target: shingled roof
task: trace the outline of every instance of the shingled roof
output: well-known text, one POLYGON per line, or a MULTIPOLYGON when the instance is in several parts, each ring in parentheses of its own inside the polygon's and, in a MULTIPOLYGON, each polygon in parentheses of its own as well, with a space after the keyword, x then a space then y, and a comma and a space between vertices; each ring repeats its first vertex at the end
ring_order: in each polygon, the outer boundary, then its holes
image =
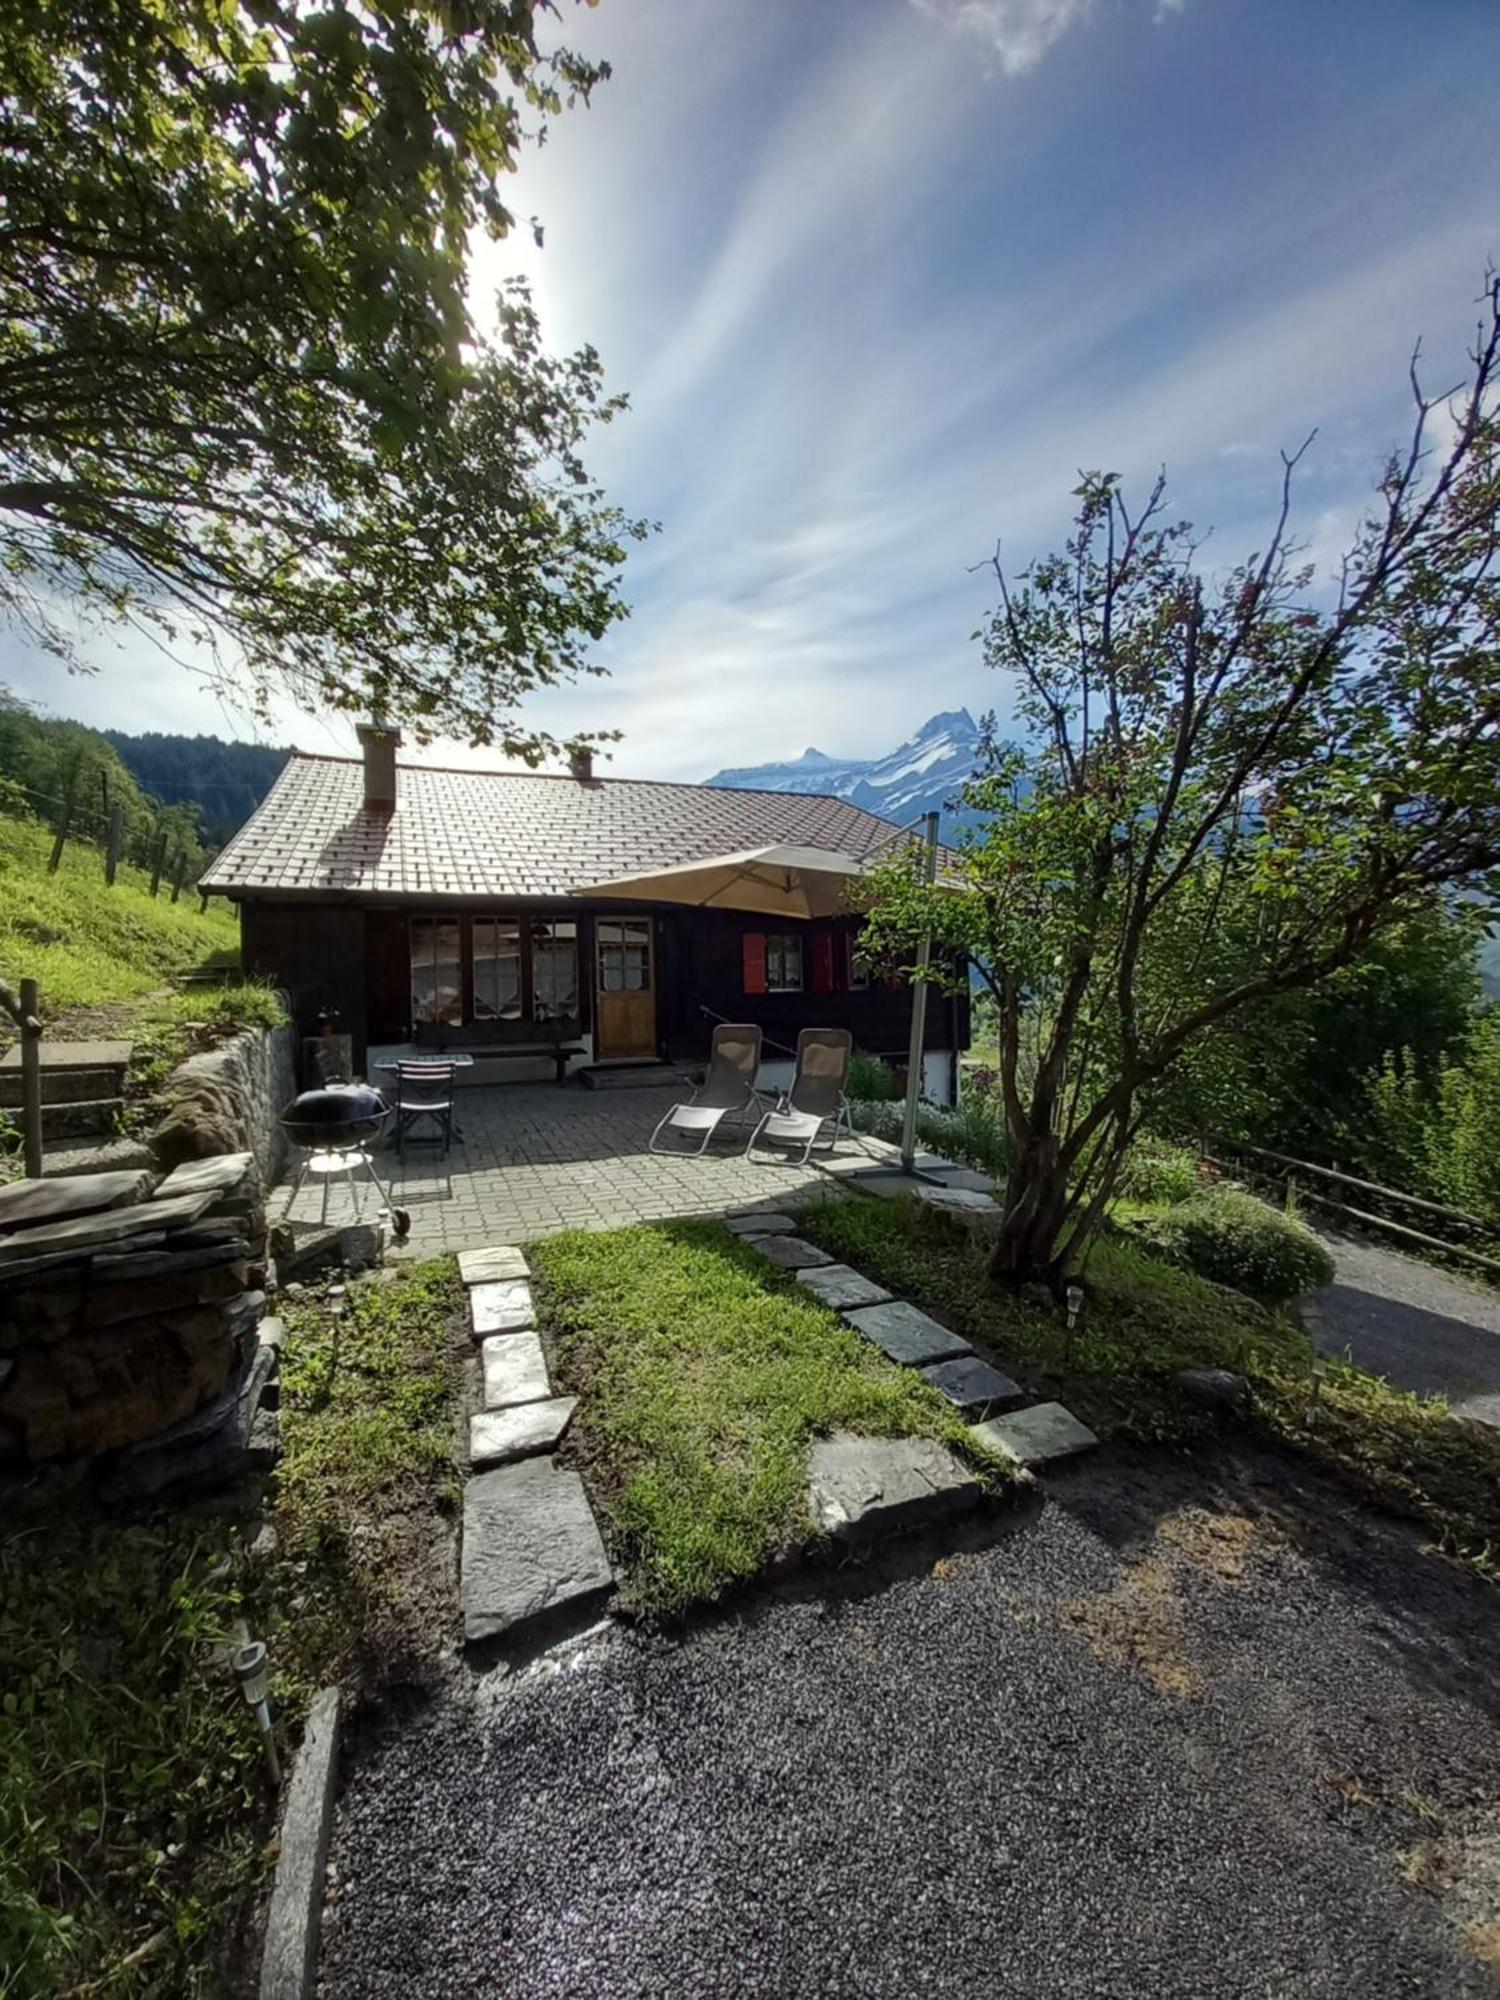
POLYGON ((298 755, 289 760, 263 804, 214 860, 199 886, 237 898, 284 894, 460 900, 566 897, 604 879, 774 844, 820 847, 862 859, 889 848, 900 832, 893 823, 833 797, 643 781, 399 766, 396 808, 388 813, 366 808, 360 760, 298 755))

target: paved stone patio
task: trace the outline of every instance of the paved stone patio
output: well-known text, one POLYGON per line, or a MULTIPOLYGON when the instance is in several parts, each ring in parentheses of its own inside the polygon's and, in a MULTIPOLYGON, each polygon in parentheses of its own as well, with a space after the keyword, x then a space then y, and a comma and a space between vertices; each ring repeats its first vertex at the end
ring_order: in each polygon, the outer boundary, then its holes
MULTIPOLYGON (((444 1161, 431 1144, 410 1145, 403 1163, 388 1146, 375 1155, 378 1171, 413 1219, 404 1254, 426 1256, 485 1245, 520 1243, 575 1227, 611 1228, 680 1216, 713 1215, 752 1204, 794 1205, 833 1187, 818 1168, 743 1159, 744 1134, 719 1140, 703 1157, 651 1155, 646 1142, 667 1107, 683 1093, 672 1088, 600 1091, 548 1083, 477 1087, 458 1093, 458 1122, 463 1136, 444 1161)), ((309 1223, 321 1220, 323 1190, 309 1175, 289 1219, 309 1223)), ((354 1219, 354 1202, 342 1175, 331 1178, 327 1220, 340 1224, 354 1219)), ((876 1141, 843 1138, 834 1158, 873 1165, 886 1151, 876 1141)), ((380 1201, 367 1176, 357 1174, 363 1218, 372 1220, 380 1201)), ((273 1221, 286 1219, 293 1170, 270 1204, 273 1221)))

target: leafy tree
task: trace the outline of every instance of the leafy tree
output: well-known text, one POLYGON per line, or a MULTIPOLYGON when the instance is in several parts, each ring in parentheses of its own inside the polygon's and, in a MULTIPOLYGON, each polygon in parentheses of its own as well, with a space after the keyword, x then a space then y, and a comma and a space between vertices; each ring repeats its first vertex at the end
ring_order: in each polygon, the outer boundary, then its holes
MULTIPOLYGON (((1220 1134, 1318 1161, 1377 1166, 1368 1150, 1370 1078, 1396 1057, 1430 1093, 1445 1062, 1461 1054, 1480 995, 1476 958, 1477 932, 1486 914, 1479 906, 1434 896, 1428 907, 1377 932, 1362 957, 1324 981, 1253 1005, 1191 1042, 1156 1094, 1152 1115, 1168 1128, 1194 1141, 1220 1134)), ((1376 1178, 1390 1169, 1385 1157, 1376 1178)))
POLYGON ((393 0, 377 9, 349 0, 18 0, 0 24, 0 166, 7 191, 0 226, 0 606, 76 667, 72 630, 58 602, 208 641, 222 678, 264 708, 278 689, 312 707, 377 712, 535 759, 552 746, 513 715, 526 692, 591 670, 586 651, 623 612, 616 581, 627 537, 643 531, 606 504, 579 457, 589 427, 614 415, 593 350, 550 358, 523 289, 501 294, 497 342, 480 336, 465 293, 469 239, 513 226, 500 189, 531 126, 590 90, 604 70, 535 48, 532 0, 393 0))
POLYGON ((954 866, 969 894, 925 893, 912 866, 888 870, 873 917, 876 946, 907 943, 924 926, 975 957, 995 995, 1000 1023, 1001 1088, 1013 1151, 993 1269, 1000 1279, 1058 1281, 1103 1214, 1129 1143, 1173 1069, 1198 1039, 1277 995, 1316 986, 1361 959, 1386 929, 1421 912, 1437 890, 1482 885, 1500 863, 1500 436, 1493 409, 1500 356, 1500 281, 1489 281, 1470 383, 1451 407, 1453 441, 1439 457, 1427 449, 1435 405, 1412 379, 1417 409, 1408 450, 1388 462, 1329 604, 1319 601, 1288 532, 1295 456, 1286 460, 1280 512, 1265 549, 1217 580, 1205 574, 1190 528, 1164 521, 1164 481, 1133 514, 1114 475, 1086 477, 1070 541, 1011 582, 996 554, 999 606, 983 635, 988 664, 1016 677, 1027 745, 991 747, 964 800, 986 817, 954 866))

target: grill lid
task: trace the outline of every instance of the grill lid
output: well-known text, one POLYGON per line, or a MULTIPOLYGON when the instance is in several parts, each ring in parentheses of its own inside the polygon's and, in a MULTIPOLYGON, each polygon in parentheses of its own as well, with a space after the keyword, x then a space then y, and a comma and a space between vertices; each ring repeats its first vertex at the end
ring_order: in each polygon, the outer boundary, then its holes
POLYGON ((367 1085, 327 1086, 301 1093, 281 1114, 281 1122, 286 1125, 333 1128, 385 1117, 387 1106, 379 1091, 367 1085))

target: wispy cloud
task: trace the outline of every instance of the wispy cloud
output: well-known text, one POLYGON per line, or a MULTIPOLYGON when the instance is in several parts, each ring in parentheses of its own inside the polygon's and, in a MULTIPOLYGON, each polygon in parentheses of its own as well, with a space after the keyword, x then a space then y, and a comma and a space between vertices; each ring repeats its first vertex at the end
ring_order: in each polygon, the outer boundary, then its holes
POLYGON ((917 11, 934 19, 953 32, 980 40, 993 51, 1006 75, 1018 75, 1034 67, 1063 35, 1092 12, 1094 0, 909 0, 917 11))

